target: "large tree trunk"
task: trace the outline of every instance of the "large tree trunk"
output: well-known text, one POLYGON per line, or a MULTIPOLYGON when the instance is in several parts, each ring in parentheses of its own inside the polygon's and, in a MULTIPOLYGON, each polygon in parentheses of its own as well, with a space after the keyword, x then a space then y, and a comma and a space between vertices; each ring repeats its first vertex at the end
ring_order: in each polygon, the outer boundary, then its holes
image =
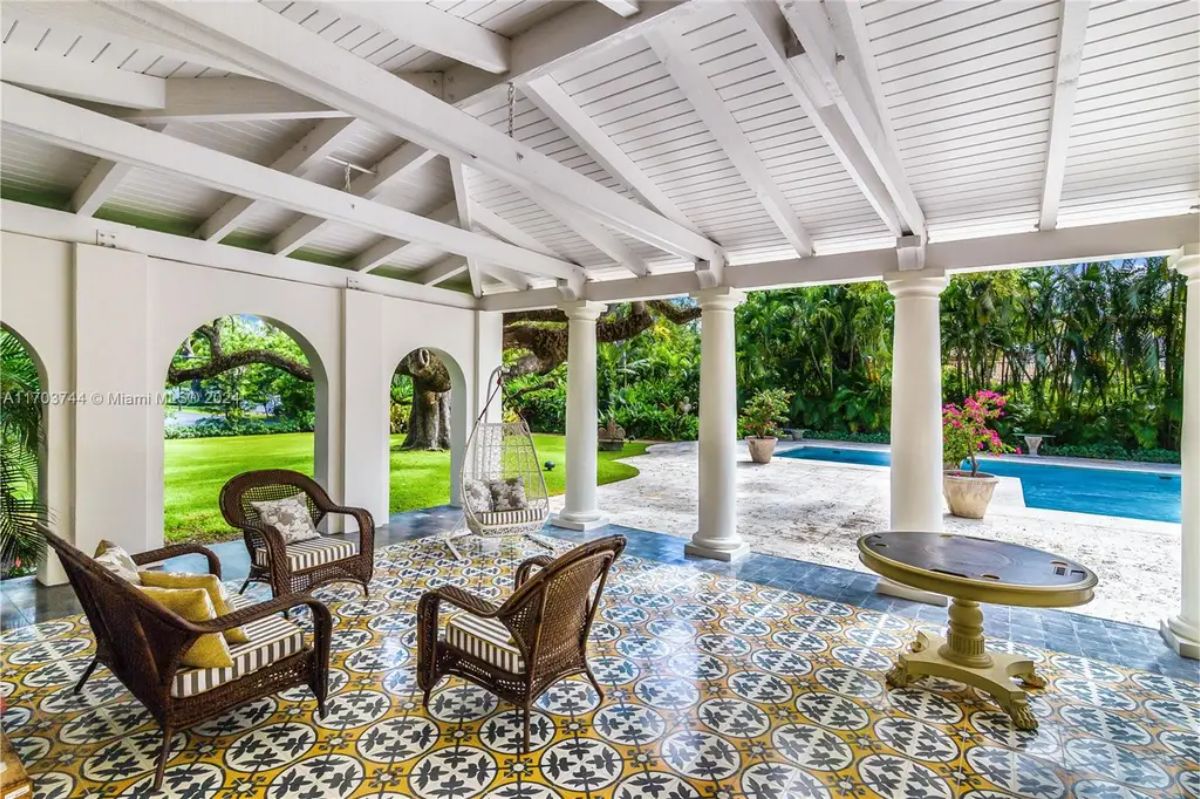
POLYGON ((450 375, 444 364, 436 355, 425 349, 418 349, 409 354, 401 363, 398 371, 411 377, 414 388, 407 435, 400 448, 405 449, 444 450, 450 448, 450 375))

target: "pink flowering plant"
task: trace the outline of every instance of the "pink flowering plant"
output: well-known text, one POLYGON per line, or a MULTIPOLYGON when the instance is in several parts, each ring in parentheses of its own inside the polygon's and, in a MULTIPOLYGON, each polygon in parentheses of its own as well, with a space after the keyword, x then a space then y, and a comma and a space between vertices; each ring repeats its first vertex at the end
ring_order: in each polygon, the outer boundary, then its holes
POLYGON ((971 477, 977 476, 978 470, 977 456, 982 453, 997 455, 1020 450, 1003 443, 997 431, 989 425, 1003 416, 1007 400, 1002 394, 988 390, 980 390, 973 396, 965 398, 962 405, 948 403, 942 407, 944 460, 948 464, 955 464, 955 468, 965 460, 970 460, 971 477))

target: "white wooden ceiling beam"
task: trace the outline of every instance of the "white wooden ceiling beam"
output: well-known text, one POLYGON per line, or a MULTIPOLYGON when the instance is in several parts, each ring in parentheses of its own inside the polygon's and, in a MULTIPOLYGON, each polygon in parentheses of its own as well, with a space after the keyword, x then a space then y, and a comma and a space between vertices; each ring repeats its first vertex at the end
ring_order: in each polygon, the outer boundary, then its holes
POLYGON ((459 160, 519 188, 538 187, 552 193, 558 201, 602 220, 617 230, 682 257, 716 259, 723 257, 717 244, 495 130, 449 104, 432 97, 314 33, 256 3, 221 4, 189 3, 128 3, 117 0, 97 0, 154 28, 188 34, 198 47, 222 53, 262 75, 403 138, 459 160))
POLYGON ((526 97, 611 175, 626 184, 650 206, 668 218, 692 230, 697 228, 676 205, 584 111, 550 75, 544 75, 518 84, 526 97))
POLYGON ((614 13, 626 18, 636 15, 640 9, 639 0, 597 0, 604 6, 614 13))
POLYGON ((908 180, 899 156, 894 136, 886 120, 882 96, 863 83, 874 85, 878 82, 862 77, 874 71, 873 57, 858 3, 853 1, 830 3, 777 0, 790 27, 800 45, 791 60, 806 92, 818 107, 836 106, 852 135, 886 187, 902 222, 901 233, 925 236, 925 217, 908 180))
POLYGON ((248 249, 97 219, 4 199, 0 204, 0 229, 13 233, 96 246, 103 239, 110 246, 156 258, 263 277, 341 289, 351 285, 359 290, 441 306, 469 309, 477 308, 477 301, 468 294, 374 275, 355 275, 341 268, 301 260, 282 258, 248 249))
POLYGON ((666 24, 646 32, 647 41, 672 78, 755 195, 769 216, 795 251, 802 256, 812 255, 813 243, 783 193, 775 183, 736 120, 706 74, 705 69, 676 24, 666 24))
POLYGON ((481 26, 421 2, 378 2, 369 0, 328 3, 338 12, 369 21, 401 40, 491 73, 499 74, 509 71, 509 39, 481 26))
POLYGON ((472 206, 474 223, 514 245, 556 257, 564 257, 562 254, 513 223, 486 207, 476 202, 472 206))
POLYGON ((175 174, 222 191, 276 203, 305 213, 385 235, 421 242, 465 256, 471 255, 549 277, 580 280, 583 272, 577 265, 519 248, 489 237, 452 227, 370 200, 360 198, 220 152, 155 132, 17 87, 4 85, 0 99, 3 103, 3 129, 29 135, 53 144, 140 167, 175 174))
MULTIPOLYGON (((120 184, 133 168, 130 164, 100 158, 73 193, 70 205, 72 212, 85 217, 92 216, 116 190, 120 184)), ((150 125, 147 129, 163 131, 168 127, 164 125, 150 125)))
POLYGON ((84 60, 67 58, 46 53, 5 46, 0 49, 0 76, 4 81, 62 97, 138 109, 162 109, 166 103, 166 80, 124 70, 98 66, 84 60))
POLYGON ((635 275, 645 275, 650 273, 647 264, 623 242, 609 230, 599 223, 569 207, 556 203, 552 197, 537 190, 527 190, 528 196, 548 214, 556 219, 563 225, 605 255, 635 275))
POLYGON ((1062 0, 1062 6, 1057 49, 1054 90, 1039 220, 1040 230, 1050 230, 1057 227, 1070 133, 1086 35, 1090 6, 1089 0, 1062 0))
MULTIPOLYGON (((471 203, 468 190, 465 171, 461 162, 452 158, 449 163, 451 177, 452 181, 459 226, 465 230, 473 230, 471 203)), ((467 268, 473 295, 479 298, 482 294, 482 280, 481 267, 478 260, 472 257, 466 257, 467 268)))
POLYGON ((412 275, 411 280, 420 284, 432 286, 461 274, 468 269, 467 262, 460 256, 450 256, 412 275))
MULTIPOLYGON (((934 272, 953 273, 1048 266, 1091 261, 1102 261, 1170 254, 1196 237, 1197 214, 1173 216, 932 243, 926 246, 926 268, 934 272)), ((748 290, 880 280, 898 267, 898 254, 896 249, 876 249, 726 267, 725 285, 748 290)), ((585 284, 580 299, 608 303, 683 296, 698 289, 698 278, 694 272, 673 272, 638 278, 592 281, 585 284)), ((553 307, 562 299, 556 289, 537 289, 532 291, 489 294, 480 303, 481 310, 501 312, 553 307)))
MULTIPOLYGON (((410 177, 419 169, 435 158, 437 154, 421 146, 406 141, 373 167, 370 173, 360 173, 350 181, 349 192, 352 196, 375 199, 390 185, 410 177)), ((329 221, 315 216, 303 216, 277 235, 271 243, 271 252, 284 255, 289 254, 304 245, 316 236, 325 228, 329 221)))
MULTIPOLYGON (((270 168, 285 173, 303 177, 326 158, 344 139, 365 125, 349 118, 324 119, 270 164, 270 168)), ((236 230, 257 205, 256 201, 245 197, 235 196, 224 202, 198 229, 198 235, 207 240, 219 240, 236 230)))
MULTIPOLYGON (((372 245, 362 252, 355 256, 351 263, 351 268, 357 271, 368 272, 381 266, 393 259, 403 257, 404 252, 407 248, 421 246, 408 242, 391 238, 385 238, 372 245)), ((457 205, 452 201, 434 211, 428 218, 447 224, 457 224, 457 205)), ((555 253, 543 253, 551 256, 555 253)))
POLYGON ((143 27, 101 5, 85 2, 34 0, 4 0, 5 17, 28 17, 57 29, 81 35, 94 34, 107 40, 111 46, 131 52, 135 51, 148 52, 178 61, 211 68, 218 73, 251 74, 243 67, 217 53, 203 52, 191 46, 186 38, 163 35, 148 36, 143 27))
POLYGON ((793 35, 778 6, 768 2, 737 3, 733 8, 751 37, 755 40, 766 60, 803 110, 806 116, 892 234, 900 237, 905 227, 886 187, 842 116, 835 106, 818 107, 805 87, 804 81, 787 55, 787 42, 793 35))
MULTIPOLYGON (((243 76, 207 78, 165 78, 165 103, 157 107, 141 110, 119 111, 116 115, 128 121, 141 122, 224 122, 346 118, 350 115, 273 82, 243 76)), ((441 96, 442 78, 439 72, 401 73, 401 79, 434 96, 441 96)))

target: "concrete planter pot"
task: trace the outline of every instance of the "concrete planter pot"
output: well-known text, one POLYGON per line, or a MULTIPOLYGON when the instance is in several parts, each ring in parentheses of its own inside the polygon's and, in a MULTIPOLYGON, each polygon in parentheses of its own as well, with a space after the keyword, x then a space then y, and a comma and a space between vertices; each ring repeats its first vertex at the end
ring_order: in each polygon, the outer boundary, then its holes
POLYGON ((943 492, 952 515, 962 518, 983 519, 999 479, 994 475, 979 471, 973 478, 969 470, 946 469, 943 478, 943 492))
POLYGON ((778 439, 775 437, 764 437, 748 436, 746 439, 752 461, 759 464, 766 464, 771 461, 778 439))

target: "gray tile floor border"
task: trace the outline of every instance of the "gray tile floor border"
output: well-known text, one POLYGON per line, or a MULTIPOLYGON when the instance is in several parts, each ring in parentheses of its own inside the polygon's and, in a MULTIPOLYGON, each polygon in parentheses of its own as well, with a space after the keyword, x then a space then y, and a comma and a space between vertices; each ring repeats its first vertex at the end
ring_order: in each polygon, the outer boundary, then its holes
MULTIPOLYGON (((674 536, 610 524, 584 534, 547 527, 544 534, 571 541, 582 541, 619 532, 629 539, 627 553, 658 562, 688 566, 698 570, 927 621, 940 626, 946 620, 945 608, 875 594, 875 575, 770 555, 754 554, 734 563, 688 558, 683 553, 684 540, 674 536)), ((1155 629, 1058 610, 986 606, 985 631, 989 638, 1016 642, 1200 683, 1200 663, 1178 656, 1166 646, 1155 629)), ((0 582, 0 629, 9 629, 81 612, 70 586, 41 587, 31 577, 0 582)), ((376 545, 380 547, 433 535, 457 528, 462 512, 446 506, 394 515, 376 534, 376 545)), ((224 579, 242 580, 248 572, 248 556, 241 540, 211 545, 221 559, 224 579)), ((170 564, 174 568, 199 571, 203 566, 199 556, 187 556, 170 564)))

